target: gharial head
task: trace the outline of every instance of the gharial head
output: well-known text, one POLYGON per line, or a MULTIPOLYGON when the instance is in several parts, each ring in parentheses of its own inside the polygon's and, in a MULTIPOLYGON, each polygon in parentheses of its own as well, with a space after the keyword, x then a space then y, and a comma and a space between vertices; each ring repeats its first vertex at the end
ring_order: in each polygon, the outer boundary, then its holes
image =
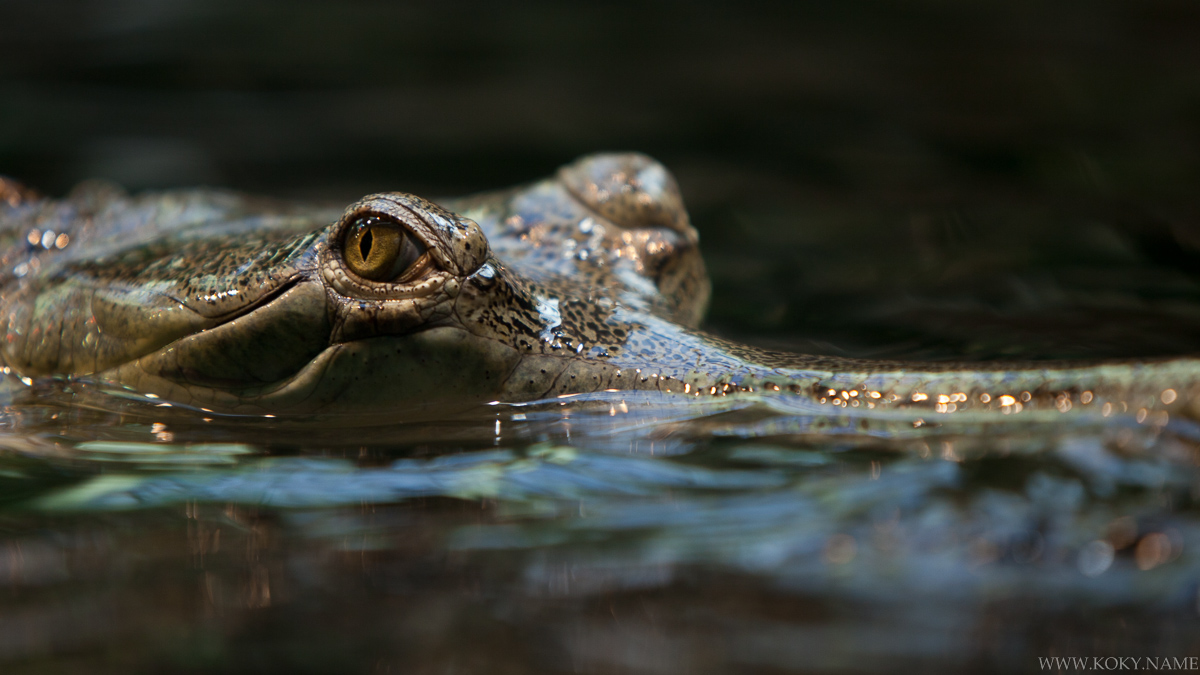
MULTIPOLYGON (((414 195, 393 192, 370 195, 348 206, 332 225, 284 218, 230 230, 230 223, 173 229, 165 235, 94 258, 67 257, 10 285, 0 300, 0 359, 22 375, 76 377, 123 387, 201 409, 230 413, 324 412, 417 414, 431 407, 440 412, 493 399, 526 400, 550 394, 560 374, 586 361, 602 369, 620 358, 636 327, 628 312, 649 307, 644 282, 622 284, 623 272, 646 267, 626 254, 592 262, 599 276, 573 275, 532 280, 495 257, 478 223, 414 195)), ((684 222, 682 235, 667 229, 655 242, 676 238, 681 251, 694 254, 695 234, 684 222)))

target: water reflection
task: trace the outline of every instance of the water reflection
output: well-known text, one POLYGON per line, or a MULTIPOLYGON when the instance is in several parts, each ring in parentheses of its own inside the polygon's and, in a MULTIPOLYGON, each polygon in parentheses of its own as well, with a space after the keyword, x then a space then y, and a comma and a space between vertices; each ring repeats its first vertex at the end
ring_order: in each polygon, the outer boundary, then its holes
MULTIPOLYGON (((788 394, 681 401, 655 393, 607 392, 528 404, 495 404, 453 417, 361 426, 355 419, 231 418, 93 390, 84 383, 9 383, 0 439, 0 491, 6 504, 1 579, 21 599, 3 612, 25 626, 0 651, 8 661, 67 650, 90 651, 147 631, 172 659, 214 648, 238 651, 237 635, 264 635, 233 616, 267 613, 280 623, 297 611, 345 614, 353 597, 364 616, 426 636, 386 598, 420 596, 421 611, 441 613, 442 628, 504 644, 506 632, 549 634, 552 647, 582 666, 654 669, 723 634, 731 637, 715 661, 781 668, 806 649, 831 668, 855 651, 846 635, 872 636, 875 657, 969 663, 1004 644, 1014 660, 1035 653, 1023 634, 1080 609, 1138 619, 1142 627, 1172 616, 1192 623, 1200 603, 1200 522, 1194 517, 1200 430, 1183 417, 1152 425, 1130 408, 1070 416, 1051 410, 990 419, 969 414, 839 407, 788 394), (160 614, 177 633, 148 626, 160 614), (674 622, 664 634, 650 630, 657 621, 674 622), (63 625, 77 628, 70 638, 56 635, 63 625), (154 610, 159 595, 175 604, 154 610), (732 604, 729 617, 711 608, 732 604)), ((402 651, 370 630, 355 645, 397 658, 402 651)), ((1039 637, 1047 645, 1079 633, 1060 629, 1039 637)), ((1138 645, 1148 635, 1138 629, 1114 637, 1138 645)), ((995 403, 1013 407, 1018 398, 1003 394, 995 403)), ((932 404, 964 403, 955 393, 932 404)), ((1189 643, 1164 634, 1173 649, 1189 643)))
POLYGON ((276 669, 304 665, 304 641, 320 641, 316 664, 328 668, 482 667, 494 657, 535 670, 563 662, 585 670, 716 671, 728 668, 842 667, 845 663, 886 668, 898 663, 1023 665, 1080 631, 1104 635, 1114 647, 1186 649, 1192 642, 1163 623, 1194 624, 1198 603, 1200 525, 1191 508, 1198 487, 1196 434, 1191 427, 1138 425, 1129 415, 1064 423, 915 426, 908 419, 860 430, 853 418, 834 423, 818 415, 819 403, 740 401, 685 408, 626 396, 624 413, 605 395, 577 402, 489 407, 454 420, 327 433, 288 419, 205 422, 185 413, 134 402, 104 409, 56 404, 51 396, 11 408, 0 477, 9 498, 0 553, 0 583, 8 588, 0 659, 7 664, 52 653, 118 653, 134 643, 156 645, 162 664, 225 664, 265 649, 276 669), (339 643, 318 640, 338 620, 339 643), (470 636, 470 653, 454 647, 470 636))

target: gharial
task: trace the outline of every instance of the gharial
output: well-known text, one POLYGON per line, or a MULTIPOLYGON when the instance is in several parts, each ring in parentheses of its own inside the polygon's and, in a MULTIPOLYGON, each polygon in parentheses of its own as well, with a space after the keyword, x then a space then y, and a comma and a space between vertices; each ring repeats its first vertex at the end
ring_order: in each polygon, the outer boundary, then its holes
POLYGON ((491 401, 528 401, 602 390, 656 390, 681 400, 718 396, 791 396, 868 415, 890 410, 915 410, 923 413, 1052 411, 1102 415, 1125 412, 1151 422, 1170 413, 1200 418, 1200 360, 1189 357, 1092 363, 913 363, 857 360, 764 351, 719 339, 698 330, 710 291, 697 240, 673 177, 661 164, 641 154, 600 154, 582 158, 531 185, 436 203, 398 191, 367 196, 342 210, 289 204, 207 189, 130 196, 109 184, 85 183, 63 200, 45 199, 10 179, 0 182, 0 359, 11 376, 104 383, 187 406, 224 413, 353 412, 383 415, 404 411, 460 409, 491 401))

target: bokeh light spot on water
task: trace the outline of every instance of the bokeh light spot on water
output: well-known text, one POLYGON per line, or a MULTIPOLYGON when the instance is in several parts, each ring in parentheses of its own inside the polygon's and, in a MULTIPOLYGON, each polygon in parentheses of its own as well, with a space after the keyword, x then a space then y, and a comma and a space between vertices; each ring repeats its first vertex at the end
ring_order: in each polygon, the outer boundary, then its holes
POLYGON ((1104 573, 1111 565, 1114 559, 1114 548, 1109 542, 1102 540, 1093 540, 1083 547, 1078 556, 1078 567, 1083 574, 1090 577, 1096 577, 1104 573))
POLYGON ((1172 548, 1170 540, 1164 533, 1154 532, 1143 536, 1136 546, 1135 557, 1137 565, 1140 570, 1147 571, 1167 562, 1170 558, 1172 548))

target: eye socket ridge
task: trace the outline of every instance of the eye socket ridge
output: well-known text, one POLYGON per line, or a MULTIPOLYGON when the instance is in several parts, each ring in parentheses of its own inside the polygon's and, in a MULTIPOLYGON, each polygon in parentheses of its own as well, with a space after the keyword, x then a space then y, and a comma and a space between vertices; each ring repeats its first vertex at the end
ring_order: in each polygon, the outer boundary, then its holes
POLYGON ((351 272, 369 281, 401 283, 417 278, 433 261, 425 244, 404 225, 385 215, 374 213, 363 213, 354 218, 345 229, 341 241, 342 257, 351 272))

